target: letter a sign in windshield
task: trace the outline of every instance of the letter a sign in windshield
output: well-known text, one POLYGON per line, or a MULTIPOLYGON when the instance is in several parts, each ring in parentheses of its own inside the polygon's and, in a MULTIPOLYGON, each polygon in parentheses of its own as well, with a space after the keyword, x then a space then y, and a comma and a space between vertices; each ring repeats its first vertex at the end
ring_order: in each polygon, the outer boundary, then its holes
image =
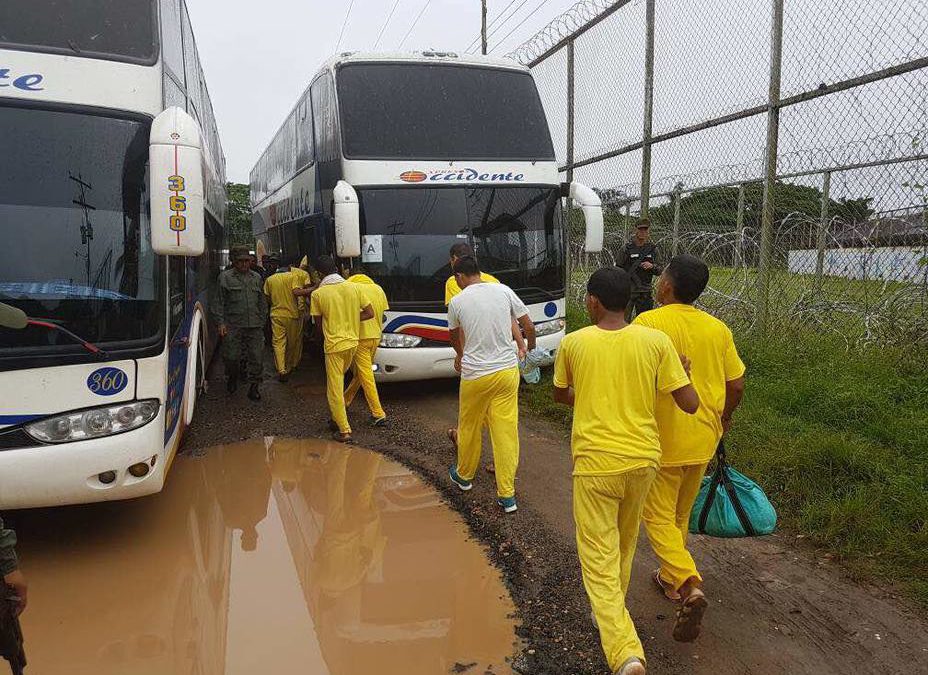
POLYGON ((367 235, 362 238, 362 262, 383 262, 382 241, 382 235, 367 235))

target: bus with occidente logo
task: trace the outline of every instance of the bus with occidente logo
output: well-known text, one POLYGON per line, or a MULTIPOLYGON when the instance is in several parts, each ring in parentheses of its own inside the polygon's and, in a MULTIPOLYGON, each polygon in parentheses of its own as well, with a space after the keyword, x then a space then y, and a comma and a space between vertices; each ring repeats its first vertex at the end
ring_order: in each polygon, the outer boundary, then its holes
POLYGON ((124 499, 159 492, 192 414, 215 341, 208 320, 207 303, 220 269, 219 251, 224 247, 225 160, 184 0, 5 0, 0 5, 0 225, 4 237, 0 252, 0 509, 124 499))
POLYGON ((562 184, 546 118, 531 71, 509 59, 439 52, 389 54, 344 53, 330 60, 316 74, 250 173, 254 234, 267 251, 306 255, 311 261, 321 254, 335 255, 345 268, 360 267, 385 289, 390 305, 374 367, 379 381, 414 380, 455 376, 444 294, 451 245, 461 242, 471 245, 482 269, 512 288, 528 307, 537 330, 539 347, 553 354, 565 332, 566 246, 564 204, 569 197, 586 217, 588 251, 602 248, 602 209, 596 192, 578 183, 562 184))

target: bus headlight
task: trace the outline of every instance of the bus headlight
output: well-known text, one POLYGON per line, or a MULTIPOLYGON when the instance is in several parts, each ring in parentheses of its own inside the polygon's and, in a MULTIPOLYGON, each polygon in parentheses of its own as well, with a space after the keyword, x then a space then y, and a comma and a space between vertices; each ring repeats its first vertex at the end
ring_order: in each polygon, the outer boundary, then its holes
POLYGON ((557 319, 541 323, 535 325, 536 336, 544 336, 554 334, 562 331, 565 329, 566 323, 564 319, 557 319))
POLYGON ((72 442, 122 433, 145 425, 157 415, 160 405, 159 401, 152 399, 116 405, 94 408, 56 416, 25 425, 24 429, 32 438, 45 443, 57 443, 72 442))
POLYGON ((418 346, 421 342, 422 338, 417 336, 395 333, 384 333, 380 343, 380 347, 389 348, 412 348, 418 346))

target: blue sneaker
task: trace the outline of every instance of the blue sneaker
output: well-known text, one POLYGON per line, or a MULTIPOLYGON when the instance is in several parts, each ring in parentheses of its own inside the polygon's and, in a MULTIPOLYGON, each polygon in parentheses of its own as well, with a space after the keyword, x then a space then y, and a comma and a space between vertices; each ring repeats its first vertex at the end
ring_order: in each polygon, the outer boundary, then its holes
POLYGON ((504 498, 500 498, 497 500, 499 505, 505 513, 511 513, 517 511, 517 503, 515 497, 506 497, 504 498))
POLYGON ((455 465, 452 465, 449 469, 449 475, 451 480, 463 491, 468 491, 472 489, 473 485, 472 481, 463 479, 458 473, 455 465))

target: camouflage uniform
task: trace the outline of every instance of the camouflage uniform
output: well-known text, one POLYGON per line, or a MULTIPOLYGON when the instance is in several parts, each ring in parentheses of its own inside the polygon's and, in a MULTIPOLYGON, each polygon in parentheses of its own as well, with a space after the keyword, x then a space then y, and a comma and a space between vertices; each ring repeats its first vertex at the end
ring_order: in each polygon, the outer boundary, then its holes
POLYGON ((247 360, 248 378, 252 384, 260 383, 263 369, 264 328, 268 314, 268 310, 261 277, 257 272, 251 271, 242 274, 233 269, 222 271, 219 278, 219 291, 214 313, 217 323, 227 325, 228 333, 223 342, 223 356, 225 361, 227 374, 231 377, 239 375, 240 358, 247 360))
POLYGON ((4 529, 3 519, 0 517, 0 579, 18 568, 17 556, 15 552, 16 536, 14 531, 9 529, 4 529))

